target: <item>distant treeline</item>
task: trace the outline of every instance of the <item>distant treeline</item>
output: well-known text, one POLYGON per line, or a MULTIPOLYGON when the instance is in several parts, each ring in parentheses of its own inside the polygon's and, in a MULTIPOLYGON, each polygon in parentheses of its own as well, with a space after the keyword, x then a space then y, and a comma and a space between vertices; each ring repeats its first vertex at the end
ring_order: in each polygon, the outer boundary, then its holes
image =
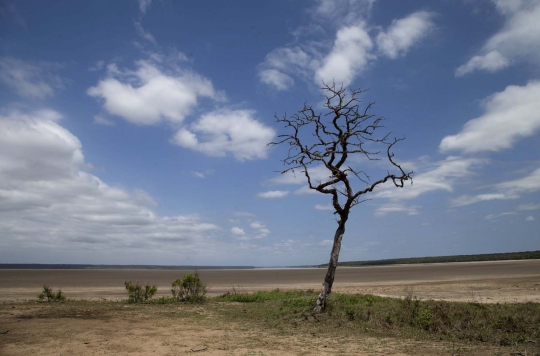
MULTIPOLYGON (((467 255, 443 256, 425 257, 403 258, 379 260, 359 261, 343 262, 339 262, 337 266, 376 266, 400 264, 438 263, 457 262, 493 261, 502 260, 540 259, 540 251, 527 251, 525 252, 503 253, 467 255)), ((327 264, 317 266, 320 267, 326 267, 329 265, 327 264)))
POLYGON ((80 264, 0 264, 0 269, 143 269, 166 270, 190 270, 213 269, 254 269, 254 266, 170 266, 148 265, 102 265, 80 264))

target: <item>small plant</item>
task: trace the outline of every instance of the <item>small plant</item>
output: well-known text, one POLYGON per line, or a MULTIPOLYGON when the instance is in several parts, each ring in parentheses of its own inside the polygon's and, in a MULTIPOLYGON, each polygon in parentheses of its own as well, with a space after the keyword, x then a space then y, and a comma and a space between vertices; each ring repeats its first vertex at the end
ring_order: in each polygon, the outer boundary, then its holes
POLYGON ((182 279, 175 280, 172 284, 172 291, 173 297, 178 301, 200 302, 204 301, 205 296, 206 292, 206 286, 204 285, 197 272, 193 274, 189 274, 185 275, 182 279))
POLYGON ((61 302, 65 301, 65 297, 60 289, 55 293, 49 286, 45 285, 43 287, 42 293, 38 294, 38 298, 40 301, 47 300, 47 302, 52 302, 50 301, 56 302, 60 301, 61 302))
POLYGON ((139 282, 133 283, 130 281, 125 281, 125 287, 128 293, 128 303, 142 303, 147 301, 152 298, 157 291, 157 287, 155 285, 151 285, 147 284, 143 286, 139 282))

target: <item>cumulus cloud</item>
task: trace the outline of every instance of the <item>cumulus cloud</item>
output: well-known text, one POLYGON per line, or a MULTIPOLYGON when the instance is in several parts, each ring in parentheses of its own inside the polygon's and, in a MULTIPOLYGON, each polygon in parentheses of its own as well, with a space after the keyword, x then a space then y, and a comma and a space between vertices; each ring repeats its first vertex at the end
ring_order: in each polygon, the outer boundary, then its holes
POLYGON ((75 136, 59 124, 60 114, 52 110, 41 110, 28 114, 16 113, 0 116, 0 209, 3 217, 0 223, 0 249, 21 248, 78 250, 123 251, 127 249, 160 249, 169 244, 171 248, 178 245, 186 251, 207 240, 211 233, 220 229, 217 225, 204 221, 195 215, 181 216, 159 216, 150 209, 157 204, 148 193, 142 190, 130 191, 108 185, 97 177, 84 171, 86 166, 81 143, 75 136))
MULTIPOLYGON (((258 77, 261 82, 270 86, 277 90, 286 90, 291 88, 294 83, 293 77, 298 77, 307 81, 313 81, 319 86, 322 80, 327 83, 334 82, 348 86, 354 79, 365 71, 370 62, 374 62, 377 58, 374 52, 374 44, 369 33, 369 26, 360 14, 366 13, 365 9, 370 9, 374 1, 347 0, 343 1, 319 1, 314 14, 329 18, 339 16, 339 26, 332 42, 319 39, 310 41, 304 41, 300 44, 277 48, 269 53, 259 67, 258 77)), ((403 56, 416 44, 428 35, 434 27, 433 18, 435 14, 424 11, 418 11, 404 18, 394 20, 388 29, 380 31, 376 39, 378 52, 384 56, 393 59, 403 56)))
POLYGON ((536 219, 532 216, 528 216, 525 220, 529 222, 533 221, 536 219))
POLYGON ((59 89, 63 88, 63 80, 52 72, 59 66, 48 63, 34 64, 10 57, 2 57, 0 60, 0 82, 9 87, 18 95, 27 98, 43 99, 54 96, 55 89, 59 89))
POLYGON ((246 234, 244 230, 240 228, 235 226, 236 227, 231 228, 231 234, 235 236, 245 236, 246 234))
POLYGON ((257 194, 257 197, 262 198, 282 198, 288 195, 289 193, 289 191, 276 190, 272 191, 270 191, 262 192, 257 194))
POLYGON ((493 0, 494 4, 501 15, 505 17, 505 22, 501 30, 488 39, 477 55, 473 56, 467 63, 459 67, 456 71, 456 76, 461 76, 477 70, 481 70, 493 72, 500 70, 515 62, 526 60, 539 63, 540 59, 540 1, 536 0, 523 0, 519 1, 497 0, 493 0))
POLYGON ((240 161, 247 160, 258 159, 267 157, 268 151, 267 143, 272 141, 275 135, 275 131, 254 118, 255 112, 250 110, 239 110, 222 109, 204 114, 187 128, 183 128, 178 131, 172 139, 171 142, 180 146, 204 153, 210 156, 223 156, 230 154, 240 161))
POLYGON ((245 230, 241 228, 236 226, 231 229, 231 234, 238 240, 244 240, 242 241, 262 239, 266 237, 270 234, 270 230, 268 230, 264 224, 260 222, 252 222, 250 225, 251 229, 255 230, 248 234, 245 230))
POLYGON ((99 81, 97 85, 87 90, 88 95, 100 99, 103 103, 104 109, 110 114, 119 116, 132 123, 140 125, 149 125, 156 124, 164 120, 180 124, 191 112, 197 104, 200 97, 205 97, 219 100, 221 95, 214 90, 211 81, 189 70, 178 69, 166 72, 150 61, 142 60, 136 62, 136 71, 121 70, 114 64, 109 65, 107 77, 99 81))
POLYGON ((343 83, 344 87, 352 82, 356 76, 363 71, 372 57, 370 53, 373 46, 371 39, 365 28, 365 23, 360 23, 362 24, 345 27, 338 30, 332 50, 324 59, 321 66, 315 73, 315 81, 320 83, 322 81, 330 84, 333 80, 337 83, 343 83))
POLYGON ((540 85, 540 81, 532 81, 524 86, 509 86, 503 91, 495 94, 486 99, 483 104, 485 112, 482 116, 471 120, 466 123, 460 133, 444 137, 439 147, 442 152, 454 150, 460 150, 466 153, 473 153, 485 151, 498 151, 510 148, 518 138, 531 136, 537 132, 540 128, 540 85))
POLYGON ((434 14, 426 11, 419 11, 411 14, 404 18, 397 20, 393 20, 392 23, 386 31, 382 31, 376 36, 376 41, 379 52, 389 58, 394 59, 400 56, 404 56, 410 48, 428 35, 434 28, 434 24, 433 20, 434 14))

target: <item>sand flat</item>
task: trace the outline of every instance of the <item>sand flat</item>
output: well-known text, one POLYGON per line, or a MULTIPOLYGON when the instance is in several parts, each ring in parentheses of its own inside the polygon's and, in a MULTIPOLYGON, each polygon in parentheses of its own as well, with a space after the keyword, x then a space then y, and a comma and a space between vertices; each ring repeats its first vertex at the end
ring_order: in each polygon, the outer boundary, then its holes
MULTIPOLYGON (((412 292, 421 298, 427 298, 451 300, 474 300, 486 302, 540 301, 540 260, 521 260, 517 261, 500 261, 377 266, 361 267, 338 267, 333 290, 348 293, 368 293, 380 295, 399 296, 412 292)), ((86 269, 82 270, 66 269, 34 269, 0 270, 0 300, 34 299, 44 283, 56 289, 61 288, 67 297, 92 299, 101 298, 125 298, 124 281, 129 280, 158 285, 158 295, 167 295, 172 281, 191 271, 179 270, 157 270, 133 269, 129 270, 109 269, 86 269)), ((207 285, 210 295, 221 294, 234 288, 245 291, 268 290, 276 288, 287 289, 319 289, 326 271, 322 268, 284 268, 276 269, 266 268, 246 270, 199 270, 200 276, 207 285)))

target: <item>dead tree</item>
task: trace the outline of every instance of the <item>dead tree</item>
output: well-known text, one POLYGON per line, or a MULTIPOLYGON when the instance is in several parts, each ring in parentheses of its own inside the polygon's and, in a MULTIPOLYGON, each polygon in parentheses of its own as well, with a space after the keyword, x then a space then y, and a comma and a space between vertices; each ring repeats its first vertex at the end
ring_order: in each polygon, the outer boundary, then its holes
POLYGON ((284 124, 289 133, 279 135, 277 141, 269 143, 270 146, 289 144, 288 156, 282 161, 289 167, 281 172, 283 174, 300 170, 306 177, 309 188, 331 196, 334 213, 337 217, 338 226, 335 233, 328 268, 321 291, 314 307, 313 312, 320 312, 325 309, 327 300, 333 285, 342 239, 351 208, 365 200, 364 195, 373 191, 375 187, 389 181, 397 187, 403 188, 405 181, 412 180, 413 171, 407 173, 394 161, 393 146, 404 138, 389 139, 390 134, 379 135, 383 118, 369 113, 373 103, 369 103, 362 110, 360 96, 364 91, 359 89, 348 91, 343 87, 323 85, 326 100, 324 104, 325 114, 317 114, 312 107, 305 104, 303 109, 289 118, 276 116, 277 121, 284 124), (389 160, 390 166, 395 172, 389 172, 383 177, 373 182, 364 170, 352 167, 350 158, 354 155, 361 155, 369 161, 381 160, 381 153, 389 160), (315 180, 310 173, 310 169, 317 166, 324 166, 328 171, 328 177, 323 180, 315 180), (358 190, 354 190, 352 183, 362 185, 358 190), (379 150, 382 145, 386 150, 379 150), (306 136, 306 132, 312 134, 306 136))

